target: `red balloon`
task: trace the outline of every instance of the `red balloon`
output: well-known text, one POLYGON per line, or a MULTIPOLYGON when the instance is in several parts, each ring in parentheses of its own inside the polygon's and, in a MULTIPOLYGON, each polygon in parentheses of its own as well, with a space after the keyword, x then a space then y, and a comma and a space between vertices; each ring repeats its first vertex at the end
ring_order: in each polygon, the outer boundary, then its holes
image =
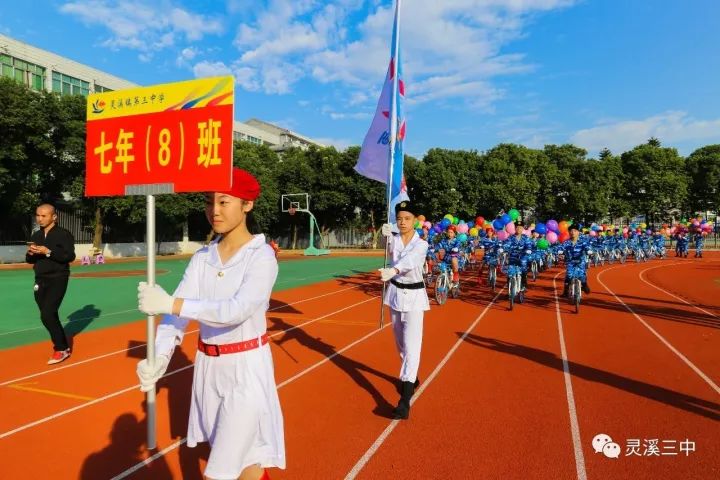
POLYGON ((485 221, 484 217, 480 216, 478 216, 475 220, 475 224, 476 226, 481 227, 483 226, 485 221))
POLYGON ((567 230, 565 231, 560 233, 560 234, 558 237, 558 241, 562 243, 570 239, 570 235, 568 231, 567 230))

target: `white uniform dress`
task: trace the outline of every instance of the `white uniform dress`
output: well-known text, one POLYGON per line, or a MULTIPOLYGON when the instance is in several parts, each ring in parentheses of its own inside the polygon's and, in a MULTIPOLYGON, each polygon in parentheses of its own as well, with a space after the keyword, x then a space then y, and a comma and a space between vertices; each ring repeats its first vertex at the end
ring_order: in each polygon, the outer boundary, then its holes
MULTIPOLYGON (((236 479, 247 466, 258 464, 262 467, 286 468, 282 415, 276 387, 270 345, 266 344, 256 349, 214 357, 196 352, 187 440, 187 445, 194 448, 198 442, 210 441, 211 452, 205 472, 205 476, 217 479, 236 479)), ((179 316, 165 315, 157 329, 156 348, 158 354, 171 354, 175 346, 181 342, 189 320, 194 318, 200 322, 200 337, 207 344, 228 344, 259 338, 266 333, 266 314, 272 289, 277 276, 278 266, 273 249, 266 244, 264 235, 257 235, 224 264, 220 259, 217 240, 194 254, 174 295, 185 300, 179 316)))
MULTIPOLYGON (((391 308, 391 316, 396 345, 402 361, 399 377, 401 381, 413 382, 417 379, 422 343, 422 337, 424 312, 430 309, 428 296, 425 288, 415 289, 402 289, 389 282, 387 288, 384 303, 391 308)), ((390 238, 392 253, 392 266, 401 272, 392 279, 402 284, 420 283, 424 281, 422 271, 428 248, 428 243, 420 238, 416 231, 410 242, 405 246, 400 235, 394 234, 390 238)))

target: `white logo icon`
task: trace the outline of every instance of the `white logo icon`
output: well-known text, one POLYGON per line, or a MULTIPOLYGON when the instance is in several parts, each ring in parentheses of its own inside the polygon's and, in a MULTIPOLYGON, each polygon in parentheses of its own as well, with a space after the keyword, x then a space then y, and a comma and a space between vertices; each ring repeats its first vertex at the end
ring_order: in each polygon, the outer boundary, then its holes
POLYGON ((598 434, 593 438, 592 443, 595 453, 603 453, 603 447, 607 444, 613 442, 610 436, 606 434, 598 434))
POLYGON ((614 442, 610 442, 603 445, 602 453, 608 458, 612 458, 616 459, 619 458, 621 452, 620 445, 614 442))

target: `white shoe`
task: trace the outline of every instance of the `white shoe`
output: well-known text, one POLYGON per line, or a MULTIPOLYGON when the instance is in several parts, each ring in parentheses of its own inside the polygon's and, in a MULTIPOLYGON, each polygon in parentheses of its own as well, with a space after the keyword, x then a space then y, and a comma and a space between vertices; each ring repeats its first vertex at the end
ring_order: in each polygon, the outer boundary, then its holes
POLYGON ((68 349, 61 351, 55 351, 52 356, 48 361, 47 364, 49 365, 56 364, 62 362, 68 358, 70 357, 70 351, 71 350, 68 349))

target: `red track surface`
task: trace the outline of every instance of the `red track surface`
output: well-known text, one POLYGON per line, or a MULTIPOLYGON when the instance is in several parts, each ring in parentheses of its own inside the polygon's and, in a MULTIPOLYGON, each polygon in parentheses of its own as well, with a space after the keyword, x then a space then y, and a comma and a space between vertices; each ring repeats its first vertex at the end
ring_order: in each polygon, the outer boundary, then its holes
MULTIPOLYGON (((677 259, 590 269, 591 296, 585 297, 579 314, 574 314, 562 298, 557 309, 553 279, 559 270, 547 272, 530 287, 526 303, 509 312, 504 292, 495 300, 485 286, 466 288, 462 298, 432 309, 426 316, 420 378, 423 383, 415 397, 409 422, 388 419, 397 398, 394 384, 399 365, 390 329, 377 330, 379 282, 359 276, 276 293, 268 317, 285 428, 288 470, 271 472, 273 479, 584 478, 607 480, 619 478, 720 479, 720 361, 720 256, 707 253, 705 260, 677 259), (648 440, 695 441, 696 452, 674 456, 625 456, 627 444, 631 439, 648 440), (610 435, 622 450, 620 458, 610 459, 592 449, 591 440, 599 432, 610 435), (567 355, 566 367, 563 361, 561 331, 567 355)), ((134 365, 143 354, 144 321, 120 327, 87 332, 75 339, 75 352, 71 360, 53 368, 45 365, 48 344, 31 345, 1 352, 0 395, 0 456, 3 460, 3 478, 110 479, 146 459, 143 395, 138 391, 134 365)), ((208 449, 178 446, 186 432, 195 333, 192 324, 181 350, 177 351, 168 372, 175 372, 160 382, 158 396, 158 445, 167 452, 124 477, 134 479, 201 478, 208 449)))

